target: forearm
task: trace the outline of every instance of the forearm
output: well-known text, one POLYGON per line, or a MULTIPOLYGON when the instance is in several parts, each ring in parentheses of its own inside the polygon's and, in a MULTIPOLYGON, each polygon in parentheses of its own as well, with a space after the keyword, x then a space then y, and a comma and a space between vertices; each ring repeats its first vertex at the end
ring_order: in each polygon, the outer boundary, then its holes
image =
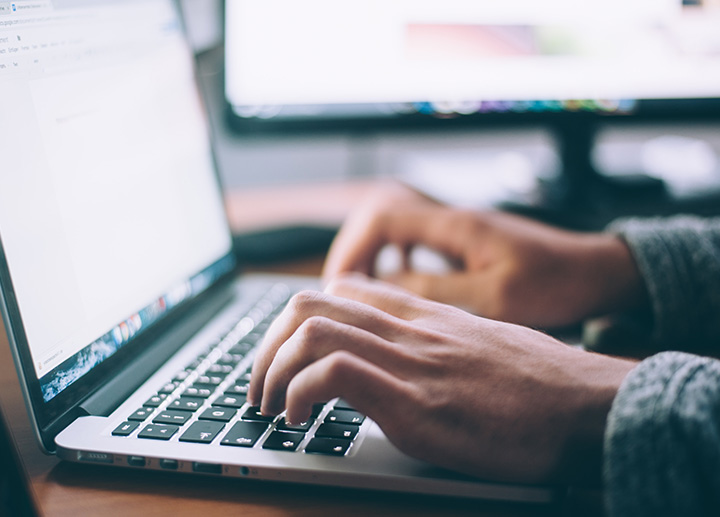
POLYGON ((720 361, 676 352, 666 352, 652 357, 642 362, 627 375, 613 403, 607 422, 604 443, 604 474, 607 508, 610 515, 720 515, 720 374, 720 361))

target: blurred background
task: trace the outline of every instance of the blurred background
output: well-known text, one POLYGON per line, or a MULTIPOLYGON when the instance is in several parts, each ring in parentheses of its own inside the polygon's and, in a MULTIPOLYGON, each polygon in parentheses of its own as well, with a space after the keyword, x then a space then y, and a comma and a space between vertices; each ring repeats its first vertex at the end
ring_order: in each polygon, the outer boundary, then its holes
POLYGON ((182 0, 182 7, 196 54, 215 135, 217 156, 235 230, 243 235, 261 230, 335 228, 358 197, 378 178, 397 178, 444 202, 478 208, 499 207, 578 229, 597 229, 618 216, 688 212, 712 215, 720 210, 720 13, 719 0, 615 0, 577 4, 567 0, 484 2, 468 0, 429 1, 271 0, 182 0))

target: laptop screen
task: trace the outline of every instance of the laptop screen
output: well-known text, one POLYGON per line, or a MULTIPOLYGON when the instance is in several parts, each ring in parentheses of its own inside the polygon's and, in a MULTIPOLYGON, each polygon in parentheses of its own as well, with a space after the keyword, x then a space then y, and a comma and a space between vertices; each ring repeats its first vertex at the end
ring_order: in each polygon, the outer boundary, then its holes
POLYGON ((193 69, 175 6, 168 0, 127 0, 120 2, 65 0, 0 1, 0 236, 11 283, 43 399, 46 403, 159 320, 175 306, 204 290, 218 277, 232 269, 231 240, 209 144, 207 122, 196 88, 193 69))

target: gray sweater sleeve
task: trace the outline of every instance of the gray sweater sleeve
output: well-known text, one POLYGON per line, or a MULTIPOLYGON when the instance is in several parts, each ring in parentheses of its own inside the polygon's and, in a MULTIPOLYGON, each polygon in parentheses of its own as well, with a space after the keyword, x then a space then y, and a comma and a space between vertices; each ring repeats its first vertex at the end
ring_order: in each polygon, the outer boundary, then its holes
POLYGON ((653 316, 652 341, 649 352, 675 348, 678 342, 712 343, 715 351, 720 345, 720 218, 705 219, 686 216, 680 216, 668 219, 630 219, 616 222, 608 229, 622 237, 628 244, 646 285, 651 302, 653 316))
MULTIPOLYGON (((604 478, 607 507, 610 515, 720 515, 720 361, 679 352, 664 352, 644 360, 625 379, 613 403, 606 426, 604 449, 604 478)), ((614 224, 609 230, 619 234, 628 244, 646 284, 652 307, 652 339, 645 348, 645 352, 676 348, 709 350, 716 354, 720 351, 720 219, 677 217, 672 219, 628 220, 614 224)))
POLYGON ((629 373, 614 400, 606 425, 604 449, 604 479, 607 510, 610 516, 720 515, 720 361, 678 352, 664 352, 645 360, 629 373))

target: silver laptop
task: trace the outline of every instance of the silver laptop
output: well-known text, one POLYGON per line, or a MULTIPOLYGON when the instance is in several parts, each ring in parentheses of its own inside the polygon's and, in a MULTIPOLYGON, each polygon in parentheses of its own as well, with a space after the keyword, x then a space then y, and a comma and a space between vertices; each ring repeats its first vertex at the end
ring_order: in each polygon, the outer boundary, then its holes
POLYGON ((0 272, 2 311, 32 421, 41 447, 65 460, 129 468, 534 502, 550 501, 557 492, 547 488, 489 483, 444 471, 408 457, 391 445, 377 425, 339 399, 316 405, 312 420, 295 426, 262 415, 245 400, 254 347, 293 292, 317 285, 314 279, 239 276, 212 155, 206 117, 195 82, 192 56, 186 44, 177 9, 170 0, 80 1, 20 1, 0 4, 0 272))

